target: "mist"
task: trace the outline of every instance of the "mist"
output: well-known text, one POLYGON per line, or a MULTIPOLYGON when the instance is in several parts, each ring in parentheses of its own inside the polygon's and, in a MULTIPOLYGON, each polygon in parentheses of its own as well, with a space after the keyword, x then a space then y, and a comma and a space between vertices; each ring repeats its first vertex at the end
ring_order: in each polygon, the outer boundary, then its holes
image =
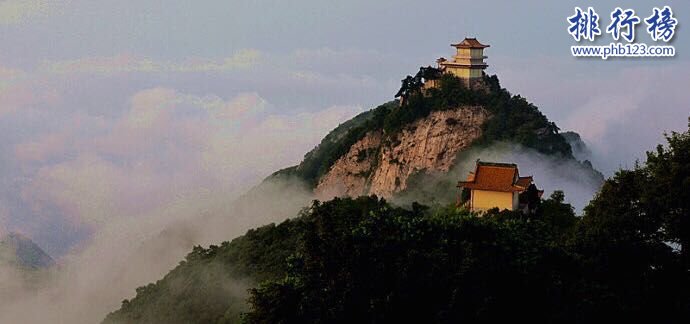
MULTIPOLYGON (((293 217, 313 198, 307 187, 298 180, 283 180, 267 181, 234 201, 230 201, 221 193, 210 193, 202 197, 193 197, 135 220, 124 220, 106 224, 96 232, 85 247, 62 258, 59 266, 27 278, 26 273, 12 269, 0 268, 0 286, 3 290, 0 307, 0 323, 96 323, 102 321, 106 314, 117 309, 123 299, 135 297, 135 288, 159 280, 190 252, 193 246, 214 244, 234 238, 252 228, 293 217), (37 277, 41 278, 40 286, 33 281, 37 277)), ((226 283, 231 294, 245 294, 249 284, 237 280, 226 283)))
MULTIPOLYGON (((139 215, 113 218, 102 223, 87 242, 60 259, 59 265, 28 278, 20 271, 1 269, 0 285, 3 289, 3 301, 0 305, 0 322, 16 323, 91 323, 100 322, 106 314, 119 308, 121 301, 136 296, 135 288, 158 280, 173 268, 196 245, 206 246, 230 240, 253 228, 293 217, 314 198, 312 190, 298 178, 272 178, 256 186, 240 188, 247 192, 233 198, 228 192, 209 190, 178 197, 173 203, 164 204, 139 215)), ((573 204, 579 213, 597 190, 602 180, 577 161, 556 159, 509 143, 500 143, 487 148, 473 149, 460 153, 455 166, 446 174, 429 176, 415 185, 415 189, 404 195, 393 199, 394 203, 403 205, 412 201, 447 204, 453 202, 456 193, 455 182, 465 178, 472 169, 476 160, 517 163, 522 175, 532 175, 538 187, 545 190, 545 197, 555 190, 565 190, 567 202, 573 204), (429 201, 429 191, 434 195, 435 201, 429 201)), ((251 284, 238 279, 229 279, 226 284, 229 296, 244 296, 251 284)))
POLYGON ((455 164, 447 174, 441 174, 435 173, 427 174, 423 172, 408 181, 408 185, 413 186, 411 191, 394 198, 394 202, 405 205, 415 201, 430 204, 446 204, 454 202, 459 191, 456 187, 457 181, 464 181, 470 172, 474 171, 477 159, 487 162, 514 163, 518 165, 520 176, 533 176, 534 182, 538 188, 544 190, 544 199, 548 198, 550 194, 557 190, 562 190, 565 194, 565 201, 574 206, 576 213, 580 214, 599 189, 604 180, 601 174, 582 163, 575 160, 544 155, 534 150, 515 144, 501 142, 485 148, 474 148, 458 153, 455 164))
MULTIPOLYGON (((166 88, 152 88, 132 94, 127 108, 119 115, 98 120, 81 116, 70 125, 52 132, 35 141, 16 144, 15 151, 17 158, 26 164, 22 172, 30 176, 20 184, 19 199, 12 204, 26 204, 34 217, 19 222, 35 222, 27 228, 41 234, 41 228, 53 229, 56 221, 64 235, 70 235, 70 227, 84 233, 64 254, 53 255, 59 264, 45 271, 22 271, 9 267, 0 268, 0 323, 98 323, 110 312, 119 308, 123 299, 135 297, 135 288, 157 281, 177 265, 195 245, 206 246, 233 239, 252 228, 293 217, 313 198, 309 189, 297 179, 278 179, 262 182, 273 171, 296 163, 329 131, 343 121, 360 111, 359 107, 328 107, 315 112, 277 113, 270 103, 255 94, 241 94, 226 100, 218 97, 199 97, 166 88)), ((226 284, 230 294, 246 295, 247 282, 231 281, 226 284)), ((11 206, 0 210, 6 215, 21 209, 11 206)))

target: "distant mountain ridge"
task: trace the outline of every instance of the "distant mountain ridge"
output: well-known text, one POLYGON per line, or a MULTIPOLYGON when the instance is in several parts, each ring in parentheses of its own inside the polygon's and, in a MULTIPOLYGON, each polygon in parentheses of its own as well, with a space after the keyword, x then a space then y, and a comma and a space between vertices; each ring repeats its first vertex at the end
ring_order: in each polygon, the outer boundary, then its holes
POLYGON ((53 266, 55 262, 50 255, 49 255, 29 238, 19 233, 10 233, 0 238, 0 263, 8 264, 30 269, 43 269, 53 266))

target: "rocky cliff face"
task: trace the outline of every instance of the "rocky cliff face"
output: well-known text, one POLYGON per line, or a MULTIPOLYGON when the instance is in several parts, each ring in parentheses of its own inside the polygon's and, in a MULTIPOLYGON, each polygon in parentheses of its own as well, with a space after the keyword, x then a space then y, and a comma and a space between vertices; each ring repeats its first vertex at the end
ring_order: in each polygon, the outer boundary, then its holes
POLYGON ((328 198, 334 196, 354 196, 374 194, 387 198, 398 192, 406 189, 409 177, 418 172, 447 172, 455 161, 457 153, 469 147, 473 141, 481 136, 481 127, 490 115, 483 107, 467 106, 451 110, 435 111, 426 117, 408 125, 396 134, 386 135, 380 130, 371 132, 354 144, 346 154, 336 161, 326 174, 320 179, 315 191, 319 198, 328 198))

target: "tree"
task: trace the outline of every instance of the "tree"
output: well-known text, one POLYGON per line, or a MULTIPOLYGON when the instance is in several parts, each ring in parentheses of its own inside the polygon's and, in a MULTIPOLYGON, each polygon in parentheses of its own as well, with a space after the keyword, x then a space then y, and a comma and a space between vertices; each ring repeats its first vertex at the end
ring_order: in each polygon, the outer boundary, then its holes
POLYGON ((562 273, 571 267, 564 252, 549 241, 548 227, 538 220, 529 220, 514 214, 488 214, 480 218, 454 206, 432 210, 417 204, 410 210, 397 208, 373 197, 362 197, 357 199, 338 199, 313 205, 303 219, 306 223, 291 269, 285 279, 271 282, 251 291, 252 310, 245 316, 249 323, 418 323, 491 322, 521 319, 542 322, 567 318, 564 306, 572 302, 564 299, 561 291, 562 273))
POLYGON ((547 224, 555 235, 562 236, 568 234, 572 231, 578 220, 575 214, 573 206, 565 202, 565 195, 563 191, 559 190, 555 190, 548 199, 543 200, 539 205, 539 209, 537 211, 537 217, 547 224))
POLYGON ((427 67, 421 67, 415 78, 419 79, 423 79, 423 81, 434 80, 440 79, 442 75, 442 71, 438 69, 430 66, 427 67))
POLYGON ((402 85, 398 92, 396 93, 395 98, 407 98, 414 89, 414 79, 412 76, 408 75, 405 79, 401 80, 402 85))
POLYGON ((525 193, 526 197, 527 204, 528 210, 530 213, 536 210, 539 206, 541 202, 540 199, 539 195, 539 191, 536 186, 536 185, 532 183, 527 189, 525 193))
POLYGON ((655 151, 647 152, 647 160, 645 168, 640 171, 645 173, 649 180, 645 189, 643 200, 649 212, 659 217, 660 229, 667 240, 680 245, 683 262, 686 268, 690 270, 690 119, 689 117, 688 130, 682 133, 673 132, 669 135, 665 134, 668 146, 659 145, 655 151))
POLYGON ((396 93, 395 98, 407 99, 412 95, 417 94, 420 92, 425 81, 430 80, 434 80, 439 79, 442 75, 440 70, 430 66, 428 67, 421 67, 414 77, 409 75, 401 81, 402 85, 398 92, 396 93))
MULTIPOLYGON (((665 136, 669 146, 659 145, 655 151, 647 152, 647 162, 642 165, 637 164, 633 170, 622 170, 606 182, 599 194, 586 210, 587 214, 593 216, 586 219, 596 218, 596 222, 616 221, 618 233, 650 242, 673 243, 680 247, 683 263, 686 269, 690 269, 690 121, 689 130, 682 133, 673 132, 665 136)), ((606 223, 604 227, 609 228, 611 224, 606 223)))
POLYGON ((655 152, 648 152, 646 162, 635 166, 632 170, 621 170, 605 182, 600 191, 585 209, 585 214, 571 242, 574 253, 582 259, 582 272, 587 285, 585 289, 591 297, 592 312, 607 313, 621 321, 620 314, 625 314, 628 320, 667 322, 690 315, 690 299, 688 292, 690 281, 687 256, 688 242, 687 224, 690 183, 689 134, 685 133, 673 133, 667 137, 668 147, 659 146, 655 152), (681 253, 676 249, 680 245, 681 253))

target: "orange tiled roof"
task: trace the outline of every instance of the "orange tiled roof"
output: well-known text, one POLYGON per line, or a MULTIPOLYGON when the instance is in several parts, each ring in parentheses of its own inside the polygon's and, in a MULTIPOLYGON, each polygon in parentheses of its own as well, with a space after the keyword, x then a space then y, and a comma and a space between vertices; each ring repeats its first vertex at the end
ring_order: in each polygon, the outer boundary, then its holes
POLYGON ((457 44, 451 44, 451 46, 458 48, 483 48, 490 47, 490 45, 486 45, 482 44, 475 38, 465 38, 463 41, 457 44))
POLYGON ((474 172, 471 172, 466 181, 462 181, 458 183, 458 187, 480 190, 497 191, 504 192, 523 191, 532 182, 532 177, 519 177, 517 166, 514 164, 500 163, 480 162, 478 161, 474 172))
POLYGON ((533 181, 533 177, 531 176, 527 176, 525 177, 519 177, 515 184, 515 185, 523 188, 527 188, 533 181))

